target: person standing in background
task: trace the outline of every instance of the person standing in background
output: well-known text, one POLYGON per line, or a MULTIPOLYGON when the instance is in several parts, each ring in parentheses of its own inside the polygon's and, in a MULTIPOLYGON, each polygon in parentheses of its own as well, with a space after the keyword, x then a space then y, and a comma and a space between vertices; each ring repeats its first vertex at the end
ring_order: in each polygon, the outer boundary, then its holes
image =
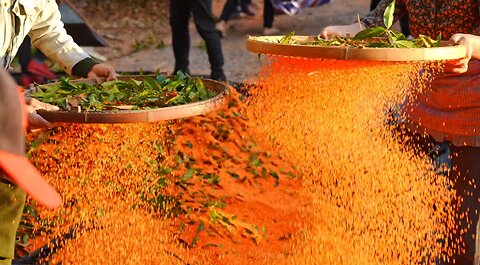
POLYGON ((252 6, 252 0, 227 0, 224 6, 218 23, 216 24, 216 28, 222 38, 226 37, 228 26, 228 21, 236 17, 241 17, 243 13, 248 16, 252 16, 252 17, 256 15, 256 11, 252 6))
POLYGON ((207 47, 207 52, 211 68, 211 79, 219 81, 226 81, 226 77, 223 69, 224 61, 220 36, 215 27, 215 21, 212 14, 212 0, 170 0, 170 24, 172 32, 172 43, 175 60, 175 65, 174 72, 182 71, 189 74, 189 57, 190 45, 189 20, 192 15, 198 32, 205 42, 207 47))
POLYGON ((281 31, 273 26, 275 15, 275 10, 271 0, 264 0, 263 29, 263 35, 273 35, 277 34, 281 31))

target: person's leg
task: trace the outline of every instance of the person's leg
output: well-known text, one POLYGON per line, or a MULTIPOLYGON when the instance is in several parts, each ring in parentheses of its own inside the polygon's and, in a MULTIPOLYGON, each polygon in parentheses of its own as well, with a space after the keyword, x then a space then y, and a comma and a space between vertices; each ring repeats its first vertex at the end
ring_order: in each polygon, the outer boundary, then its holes
POLYGON ((273 27, 274 17, 275 14, 274 13, 275 11, 273 5, 270 0, 264 0, 264 8, 263 23, 263 27, 266 28, 271 28, 273 27))
POLYGON ((237 1, 235 0, 227 0, 224 6, 221 14, 220 19, 222 21, 228 22, 228 21, 232 15, 236 10, 237 1))
POLYGON ((242 0, 240 1, 241 5, 241 11, 246 14, 250 16, 254 16, 256 15, 256 11, 255 10, 252 6, 252 1, 250 0, 242 0))
POLYGON ((241 3, 242 7, 246 7, 250 5, 252 5, 252 0, 241 0, 241 3))
POLYGON ((206 43, 209 60, 211 67, 211 78, 216 80, 227 81, 223 70, 224 61, 220 37, 215 27, 215 23, 211 12, 212 8, 212 0, 196 0, 192 2, 192 11, 196 27, 198 32, 203 39, 206 43))
POLYGON ((16 236, 16 232, 18 228, 23 211, 24 204, 26 196, 24 192, 19 188, 0 179, 0 265, 10 264, 14 257, 14 252, 16 236))
POLYGON ((479 219, 480 207, 480 181, 480 147, 464 147, 450 146, 451 153, 452 169, 450 177, 454 184, 453 185, 458 197, 461 202, 455 220, 458 225, 457 231, 464 231, 465 233, 458 232, 454 235, 454 239, 460 240, 464 244, 465 254, 454 254, 455 264, 473 264, 476 252, 476 239, 478 238, 477 227, 479 219))
POLYGON ((174 73, 180 70, 188 74, 189 60, 190 38, 189 34, 189 30, 188 26, 191 12, 190 0, 170 0, 170 23, 172 34, 172 43, 175 60, 175 64, 174 73))
POLYGON ((400 20, 401 31, 407 38, 410 34, 411 36, 411 33, 409 29, 409 23, 408 14, 405 14, 400 20))

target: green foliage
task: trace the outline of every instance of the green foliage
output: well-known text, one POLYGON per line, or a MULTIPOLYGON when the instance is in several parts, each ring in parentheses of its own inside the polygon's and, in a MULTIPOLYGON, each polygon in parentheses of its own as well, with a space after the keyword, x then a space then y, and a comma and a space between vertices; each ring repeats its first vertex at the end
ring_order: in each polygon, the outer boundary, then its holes
POLYGON ((380 37, 384 35, 386 31, 385 28, 381 27, 377 27, 373 28, 368 28, 362 31, 361 31, 353 37, 353 40, 363 40, 372 38, 376 37, 380 37))
POLYGON ((124 81, 120 80, 115 80, 96 85, 91 85, 84 83, 73 84, 68 78, 60 80, 59 85, 37 85, 37 91, 31 95, 43 102, 58 106, 62 109, 67 110, 80 107, 84 110, 89 111, 119 110, 132 109, 148 109, 179 105, 205 100, 216 96, 215 92, 207 89, 201 79, 197 78, 193 78, 179 71, 175 76, 169 77, 163 75, 159 75, 155 77, 146 77, 141 81, 133 79, 124 81))
POLYGON ((286 44, 291 43, 289 42, 293 39, 292 38, 295 34, 295 32, 293 31, 291 32, 280 39, 279 42, 281 44, 286 44))
POLYGON ((384 23, 387 30, 390 29, 393 24, 394 18, 395 5, 395 1, 392 1, 387 7, 384 12, 384 23))

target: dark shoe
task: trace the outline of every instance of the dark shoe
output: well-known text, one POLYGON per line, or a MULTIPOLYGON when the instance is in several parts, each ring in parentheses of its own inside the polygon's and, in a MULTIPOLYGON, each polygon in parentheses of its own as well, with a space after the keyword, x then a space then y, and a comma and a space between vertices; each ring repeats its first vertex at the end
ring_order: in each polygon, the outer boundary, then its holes
POLYGON ((215 80, 221 82, 227 82, 227 79, 224 73, 223 72, 221 73, 212 73, 211 78, 213 80, 215 80))
POLYGON ((183 69, 175 69, 172 74, 173 75, 175 75, 180 71, 187 75, 190 75, 190 73, 189 69, 181 70, 183 69))
POLYGON ((255 16, 256 14, 256 10, 251 6, 253 5, 249 5, 247 6, 243 8, 242 7, 242 12, 249 16, 255 16))
POLYGON ((241 12, 235 12, 231 15, 230 20, 240 19, 246 16, 245 15, 245 14, 241 12))

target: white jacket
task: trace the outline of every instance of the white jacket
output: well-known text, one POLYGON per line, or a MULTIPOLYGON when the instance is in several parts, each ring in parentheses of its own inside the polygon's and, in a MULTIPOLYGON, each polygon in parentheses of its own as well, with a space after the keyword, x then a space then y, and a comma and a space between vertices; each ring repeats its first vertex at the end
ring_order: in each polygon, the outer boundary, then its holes
POLYGON ((0 30, 4 32, 0 34, 0 50, 1 64, 9 65, 11 61, 16 54, 26 35, 28 34, 32 41, 32 45, 38 48, 48 57, 54 61, 64 70, 71 75, 72 68, 79 62, 89 56, 80 48, 66 32, 58 7, 55 0, 0 0, 0 30))

